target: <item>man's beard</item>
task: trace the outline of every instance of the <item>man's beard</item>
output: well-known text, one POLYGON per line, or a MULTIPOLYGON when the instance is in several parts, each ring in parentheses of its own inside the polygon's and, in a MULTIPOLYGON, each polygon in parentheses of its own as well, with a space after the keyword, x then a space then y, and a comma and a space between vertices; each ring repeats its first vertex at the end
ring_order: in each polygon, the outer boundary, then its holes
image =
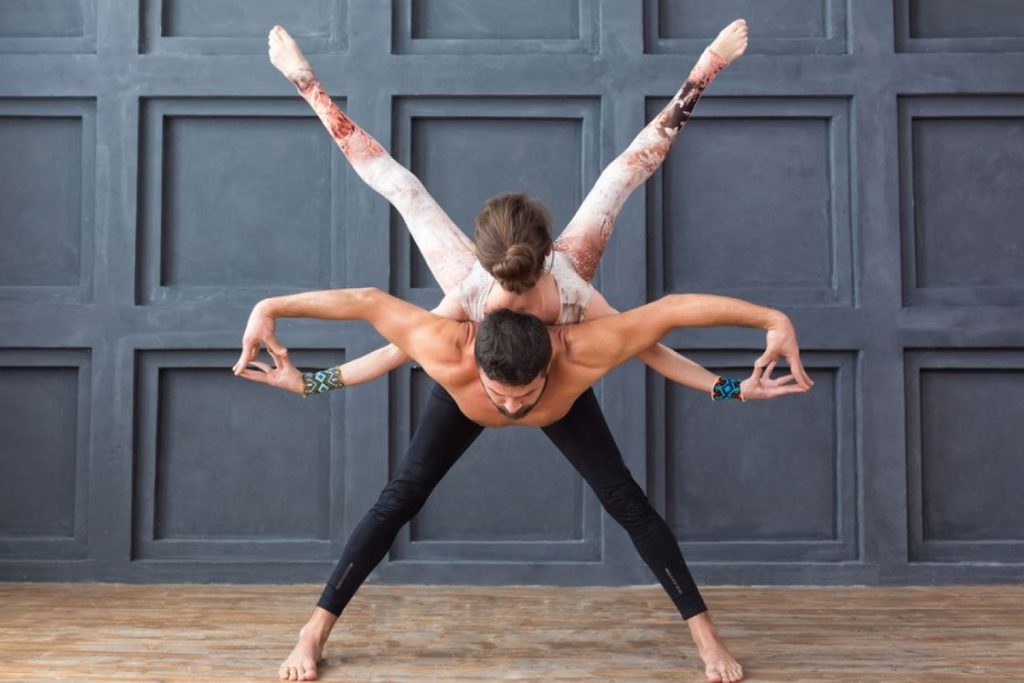
MULTIPOLYGON (((540 401, 546 389, 549 377, 545 373, 543 385, 536 401, 529 406, 525 406, 514 413, 511 413, 494 401, 486 390, 484 387, 484 392, 500 414, 512 420, 519 420, 526 416, 540 401)), ((483 386, 482 381, 480 386, 483 386)))
POLYGON ((514 413, 510 413, 503 407, 497 404, 494 405, 502 415, 512 420, 518 420, 524 417, 536 406, 536 402, 528 406, 525 406, 514 413))

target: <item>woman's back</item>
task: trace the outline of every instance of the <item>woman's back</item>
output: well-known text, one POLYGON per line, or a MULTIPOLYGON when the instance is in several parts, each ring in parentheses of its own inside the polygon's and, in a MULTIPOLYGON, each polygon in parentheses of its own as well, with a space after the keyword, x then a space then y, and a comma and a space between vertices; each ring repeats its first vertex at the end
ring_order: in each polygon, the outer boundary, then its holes
POLYGON ((581 322, 593 295, 593 287, 576 273, 572 263, 564 252, 556 250, 552 253, 550 269, 545 271, 533 287, 521 294, 512 293, 503 289, 478 261, 461 285, 460 300, 468 319, 478 322, 490 311, 505 308, 533 314, 547 324, 563 324, 581 322))

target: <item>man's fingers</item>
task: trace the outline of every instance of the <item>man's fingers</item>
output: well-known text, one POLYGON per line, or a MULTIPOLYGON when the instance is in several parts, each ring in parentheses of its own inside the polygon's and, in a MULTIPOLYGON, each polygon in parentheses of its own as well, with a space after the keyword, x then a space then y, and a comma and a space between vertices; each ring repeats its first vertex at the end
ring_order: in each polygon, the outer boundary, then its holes
POLYGON ((764 380, 770 380, 773 372, 779 360, 775 359, 768 364, 765 370, 764 375, 764 380))
POLYGON ((238 359, 234 365, 232 366, 232 370, 235 375, 239 374, 241 369, 244 368, 246 360, 247 353, 247 349, 243 346, 238 359))
POLYGON ((290 365, 287 349, 286 348, 282 354, 274 350, 275 349, 268 348, 268 352, 277 368, 285 367, 290 365))
POLYGON ((762 366, 755 364, 750 378, 754 383, 755 385, 760 384, 763 372, 764 366, 762 366))
POLYGON ((268 350, 272 350, 276 354, 280 356, 287 356, 288 349, 281 344, 274 335, 268 335, 264 340, 268 350))
POLYGON ((755 361, 754 370, 752 374, 752 378, 756 383, 760 383, 767 367, 773 363, 774 358, 767 352, 755 361))
POLYGON ((243 349, 239 359, 233 368, 234 373, 238 375, 256 355, 259 349, 259 342, 251 342, 247 343, 243 343, 243 349))
POLYGON ((768 362, 767 357, 763 356, 755 361, 752 373, 751 378, 755 384, 759 384, 765 368, 768 362))
POLYGON ((791 370, 797 379, 798 383, 808 389, 814 385, 814 383, 807 374, 803 367, 798 354, 786 357, 791 370))

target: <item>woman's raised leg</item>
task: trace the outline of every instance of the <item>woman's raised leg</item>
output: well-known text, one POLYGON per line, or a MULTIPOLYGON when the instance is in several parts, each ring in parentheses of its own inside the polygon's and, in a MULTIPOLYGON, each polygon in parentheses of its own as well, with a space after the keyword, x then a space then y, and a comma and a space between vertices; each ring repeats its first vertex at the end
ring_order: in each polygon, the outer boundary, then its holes
POLYGON ((555 242, 555 248, 566 252, 581 277, 589 282, 594 276, 620 210, 630 194, 660 167, 669 149, 688 119, 699 97, 722 69, 744 53, 747 43, 747 27, 745 21, 737 20, 723 29, 703 53, 680 89, 664 109, 639 133, 626 150, 607 166, 569 224, 555 242))
POLYGON ((395 161, 376 140, 362 129, 334 104, 319 81, 296 43, 283 27, 275 26, 268 36, 270 61, 296 88, 313 109, 359 176, 398 210, 432 273, 446 294, 458 286, 469 273, 476 258, 472 242, 457 226, 429 194, 416 176, 395 161))

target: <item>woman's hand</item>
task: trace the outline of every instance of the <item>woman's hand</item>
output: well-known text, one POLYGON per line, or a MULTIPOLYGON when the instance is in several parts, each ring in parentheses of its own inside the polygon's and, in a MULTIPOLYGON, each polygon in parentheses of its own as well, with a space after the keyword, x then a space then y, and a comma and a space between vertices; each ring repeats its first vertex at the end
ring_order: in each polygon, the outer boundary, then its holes
POLYGON ((260 361, 250 361, 241 371, 234 374, 244 378, 287 390, 300 395, 304 393, 304 385, 302 374, 290 361, 287 350, 280 354, 276 353, 268 348, 269 353, 274 361, 274 368, 260 361), (255 366, 255 370, 248 366, 255 366))
POLYGON ((776 361, 772 361, 762 373, 757 370, 749 377, 740 383, 741 397, 746 400, 770 399, 785 395, 804 392, 809 390, 798 385, 794 374, 789 374, 777 379, 772 379, 771 374, 776 365, 776 361))
POLYGON ((275 338, 275 320, 264 300, 260 301, 253 309, 248 320, 243 336, 241 356, 233 367, 233 373, 237 376, 243 376, 243 372, 247 367, 257 356, 261 347, 261 343, 265 344, 272 357, 275 356, 287 358, 287 349, 275 338))

